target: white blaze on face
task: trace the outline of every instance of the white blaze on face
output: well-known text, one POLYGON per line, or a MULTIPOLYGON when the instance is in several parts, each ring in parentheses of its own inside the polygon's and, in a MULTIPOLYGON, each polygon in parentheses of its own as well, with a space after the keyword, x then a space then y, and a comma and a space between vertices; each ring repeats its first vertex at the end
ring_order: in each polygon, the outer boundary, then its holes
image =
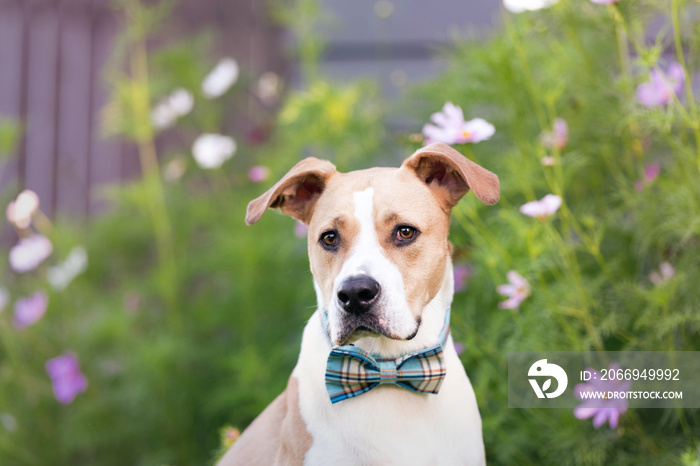
MULTIPOLYGON (((362 191, 353 193, 354 207, 354 215, 360 227, 358 237, 354 238, 350 254, 333 284, 333 297, 337 296, 340 287, 346 278, 366 275, 378 282, 381 288, 381 294, 372 311, 376 314, 380 323, 389 334, 396 338, 406 338, 414 334, 416 330, 416 322, 411 314, 407 304, 403 278, 398 268, 386 257, 377 237, 373 213, 373 201, 374 189, 370 187, 362 191)), ((337 338, 340 333, 339 325, 344 311, 338 308, 335 298, 329 307, 331 327, 331 338, 337 338)))

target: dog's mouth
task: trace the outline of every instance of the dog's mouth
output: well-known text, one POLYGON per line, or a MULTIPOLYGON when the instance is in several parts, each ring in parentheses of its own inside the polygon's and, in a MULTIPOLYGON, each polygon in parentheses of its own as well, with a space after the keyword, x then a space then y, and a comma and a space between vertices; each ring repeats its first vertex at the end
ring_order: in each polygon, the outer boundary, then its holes
POLYGON ((368 337, 375 337, 382 336, 394 340, 412 340, 416 335, 420 326, 420 317, 417 321, 415 331, 407 337, 403 337, 392 332, 387 329, 381 320, 384 320, 373 316, 363 316, 360 320, 351 318, 342 319, 340 324, 341 328, 340 333, 333 343, 341 346, 349 344, 361 338, 368 337))

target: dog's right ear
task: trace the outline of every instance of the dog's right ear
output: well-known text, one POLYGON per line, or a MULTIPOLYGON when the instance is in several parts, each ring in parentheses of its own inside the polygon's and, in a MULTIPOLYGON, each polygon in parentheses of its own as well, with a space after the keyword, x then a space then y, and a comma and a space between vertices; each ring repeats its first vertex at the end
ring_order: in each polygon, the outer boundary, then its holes
POLYGON ((311 216, 313 206, 325 187, 327 181, 336 171, 335 166, 330 162, 312 157, 308 157, 298 163, 271 188, 265 193, 248 204, 245 221, 247 225, 251 225, 258 221, 268 208, 278 208, 284 213, 307 224, 311 216))

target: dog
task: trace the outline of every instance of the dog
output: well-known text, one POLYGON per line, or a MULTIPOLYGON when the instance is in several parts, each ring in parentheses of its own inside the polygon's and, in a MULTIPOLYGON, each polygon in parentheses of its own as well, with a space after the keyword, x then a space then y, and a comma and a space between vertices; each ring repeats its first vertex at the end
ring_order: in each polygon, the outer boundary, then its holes
POLYGON ((284 392, 259 415, 221 459, 218 465, 485 465, 485 459, 480 416, 474 392, 449 335, 449 310, 453 296, 452 247, 448 239, 451 209, 470 190, 485 204, 494 204, 499 198, 499 178, 444 143, 433 143, 416 151, 398 168, 373 168, 340 174, 330 162, 310 157, 299 162, 270 189, 247 205, 246 224, 255 224, 267 209, 275 208, 308 225, 308 253, 318 307, 304 328, 299 358, 284 392))

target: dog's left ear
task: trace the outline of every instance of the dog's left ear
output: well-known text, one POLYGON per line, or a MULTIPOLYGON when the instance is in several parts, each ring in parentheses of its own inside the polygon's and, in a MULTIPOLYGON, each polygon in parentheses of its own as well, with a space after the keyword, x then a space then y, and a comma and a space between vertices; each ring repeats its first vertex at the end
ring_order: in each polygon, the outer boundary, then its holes
POLYGON ((452 207, 471 189, 479 200, 487 204, 495 204, 499 198, 499 181, 498 176, 468 159, 451 147, 442 143, 433 143, 418 150, 405 161, 402 166, 414 171, 417 177, 428 185, 448 207, 452 207))
POLYGON ((316 201, 325 188, 326 183, 329 177, 336 173, 335 166, 330 162, 312 157, 308 157, 299 162, 271 188, 263 194, 248 204, 245 221, 249 225, 256 223, 268 208, 278 208, 284 213, 307 224, 313 211, 313 207, 316 201))

